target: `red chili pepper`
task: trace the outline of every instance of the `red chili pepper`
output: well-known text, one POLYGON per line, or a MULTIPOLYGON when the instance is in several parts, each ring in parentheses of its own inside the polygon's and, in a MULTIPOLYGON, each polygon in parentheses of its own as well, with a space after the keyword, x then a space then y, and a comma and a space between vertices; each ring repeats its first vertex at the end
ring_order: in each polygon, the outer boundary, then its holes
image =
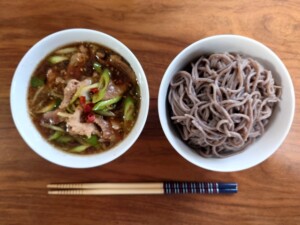
POLYGON ((97 88, 93 88, 89 91, 93 94, 95 94, 99 92, 99 89, 97 88))
POLYGON ((86 102, 86 100, 85 96, 80 96, 79 99, 81 105, 84 106, 86 102))
POLYGON ((93 123, 94 122, 96 117, 95 116, 93 113, 89 113, 91 114, 88 114, 86 118, 86 122, 91 123, 93 123))
POLYGON ((92 103, 87 103, 89 104, 85 104, 83 110, 85 113, 90 113, 91 112, 93 107, 94 107, 94 104, 92 103))

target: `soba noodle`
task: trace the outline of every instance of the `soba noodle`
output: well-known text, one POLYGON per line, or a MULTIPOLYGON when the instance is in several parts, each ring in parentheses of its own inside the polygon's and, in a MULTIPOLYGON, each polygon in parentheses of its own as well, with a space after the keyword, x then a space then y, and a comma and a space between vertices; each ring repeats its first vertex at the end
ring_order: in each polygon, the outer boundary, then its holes
POLYGON ((272 112, 275 103, 279 101, 281 87, 275 85, 271 72, 263 68, 263 66, 253 59, 249 58, 244 58, 237 54, 223 53, 225 54, 213 54, 209 56, 203 56, 192 64, 191 72, 183 71, 179 71, 173 78, 170 84, 170 88, 168 98, 172 111, 171 119, 176 125, 183 140, 200 154, 204 157, 224 157, 239 153, 242 151, 257 138, 263 134, 272 112))

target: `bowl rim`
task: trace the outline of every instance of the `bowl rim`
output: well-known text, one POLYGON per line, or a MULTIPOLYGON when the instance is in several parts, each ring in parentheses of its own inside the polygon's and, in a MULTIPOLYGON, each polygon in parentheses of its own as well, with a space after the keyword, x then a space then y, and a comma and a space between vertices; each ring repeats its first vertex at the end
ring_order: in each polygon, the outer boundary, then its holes
MULTIPOLYGON (((189 45, 180 51, 171 62, 165 71, 159 88, 158 97, 158 111, 160 123, 164 133, 168 141, 175 150, 184 158, 191 163, 201 168, 206 169, 211 171, 222 172, 235 172, 245 170, 253 167, 261 163, 267 159, 273 154, 274 154, 287 137, 293 121, 295 110, 295 95, 293 83, 290 75, 286 67, 279 57, 269 48, 260 42, 248 37, 232 34, 221 34, 207 37, 198 40, 189 45), (224 169, 215 168, 211 166, 203 165, 195 158, 191 157, 185 150, 183 150, 174 143, 173 136, 167 124, 169 119, 165 117, 167 111, 165 106, 167 99, 169 83, 167 85, 166 83, 173 75, 170 74, 171 69, 179 62, 184 54, 189 55, 195 47, 199 50, 198 45, 204 45, 208 41, 217 41, 222 39, 228 39, 242 40, 247 42, 251 42, 270 54, 279 64, 279 65, 287 76, 286 77, 287 81, 289 85, 289 91, 292 97, 291 102, 291 106, 290 115, 285 131, 282 135, 282 139, 277 143, 276 148, 263 158, 250 165, 232 169, 222 168, 224 169)), ((223 160, 221 159, 215 159, 218 160, 223 160)), ((181 142, 183 142, 181 139, 180 137, 181 142)))
MULTIPOLYGON (((137 58, 127 46, 114 37, 103 32, 90 29, 78 28, 71 29, 66 29, 47 35, 33 45, 24 55, 17 66, 13 76, 10 91, 10 107, 14 123, 18 131, 22 138, 31 149, 43 158, 55 164, 70 168, 89 168, 103 165, 114 160, 129 150, 139 137, 145 125, 147 119, 149 108, 149 100, 150 96, 147 78, 141 64, 137 58), (128 63, 133 62, 131 66, 136 74, 141 91, 141 102, 138 117, 132 130, 123 140, 112 148, 104 152, 88 155, 78 155, 62 151, 50 144, 41 135, 33 123, 29 115, 27 103, 27 99, 28 83, 26 90, 26 95, 22 98, 26 98, 26 112, 20 112, 20 108, 14 101, 17 94, 17 89, 20 84, 20 78, 24 64, 32 57, 37 57, 39 61, 32 71, 35 71, 36 67, 43 59, 41 55, 36 56, 32 55, 39 49, 46 46, 49 42, 64 38, 67 36, 75 36, 76 41, 72 39, 68 41, 60 41, 65 43, 48 49, 46 54, 49 54, 59 47, 78 42, 90 42, 91 37, 99 37, 99 41, 95 41, 93 42, 107 47, 111 49, 124 57, 128 63), (18 117, 19 113, 25 118, 27 124, 30 118, 31 129, 35 130, 34 136, 32 136, 26 132, 26 129, 18 117), (76 37, 76 35, 86 35, 86 39, 76 37), (44 147, 51 152, 46 153, 40 149, 44 147), (113 47, 107 46, 106 41, 115 45, 113 47), (127 55, 125 56, 119 52, 121 52, 127 55), (34 140, 38 138, 39 142, 34 140), (117 47, 120 50, 118 53, 117 47)), ((27 76, 29 80, 33 73, 27 76)))

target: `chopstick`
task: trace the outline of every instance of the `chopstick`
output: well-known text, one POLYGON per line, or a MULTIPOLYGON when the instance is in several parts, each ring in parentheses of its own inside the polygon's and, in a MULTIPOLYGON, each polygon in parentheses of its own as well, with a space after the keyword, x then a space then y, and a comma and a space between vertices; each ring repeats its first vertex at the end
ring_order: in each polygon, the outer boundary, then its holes
POLYGON ((153 189, 158 188, 163 188, 163 182, 157 182, 155 183, 81 183, 57 184, 49 184, 48 183, 47 188, 64 189, 127 189, 134 188, 132 189, 138 188, 136 189, 147 188, 153 189))
POLYGON ((50 195, 130 195, 153 194, 230 194, 237 193, 238 189, 237 183, 200 182, 157 182, 153 183, 87 183, 65 184, 48 184, 47 187, 49 189, 59 189, 57 190, 49 190, 48 193, 50 195))

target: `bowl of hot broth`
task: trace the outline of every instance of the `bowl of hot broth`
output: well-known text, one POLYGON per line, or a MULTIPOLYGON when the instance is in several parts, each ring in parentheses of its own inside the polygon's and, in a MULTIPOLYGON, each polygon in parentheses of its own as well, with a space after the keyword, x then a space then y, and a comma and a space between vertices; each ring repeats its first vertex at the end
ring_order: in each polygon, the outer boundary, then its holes
POLYGON ((98 166, 109 162, 118 157, 128 150, 137 139, 143 128, 147 117, 149 105, 149 94, 147 80, 141 65, 132 52, 123 43, 108 35, 97 31, 85 29, 71 29, 58 32, 48 36, 37 43, 28 51, 19 64, 15 72, 11 88, 11 108, 14 121, 18 130, 23 138, 34 151, 49 161, 63 166, 75 168, 84 168, 98 166))
POLYGON ((288 71, 277 55, 264 45, 252 39, 236 35, 219 35, 197 41, 180 52, 168 67, 163 77, 159 91, 158 106, 160 121, 166 137, 177 152, 190 162, 200 167, 211 170, 225 172, 237 171, 249 168, 260 163, 272 155, 279 147, 287 135, 293 120, 295 104, 294 88, 288 71))

